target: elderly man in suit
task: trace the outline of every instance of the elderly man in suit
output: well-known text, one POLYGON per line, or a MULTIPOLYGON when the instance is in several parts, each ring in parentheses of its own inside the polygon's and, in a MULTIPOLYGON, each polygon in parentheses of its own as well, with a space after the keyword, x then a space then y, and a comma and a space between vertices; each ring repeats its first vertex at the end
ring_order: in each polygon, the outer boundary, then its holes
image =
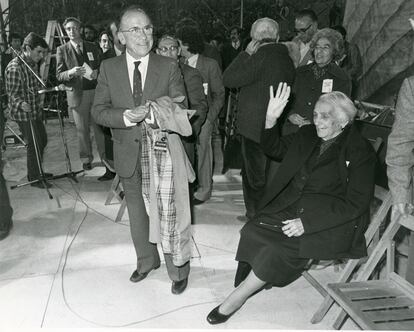
MULTIPOLYGON (((393 213, 404 215, 412 214, 414 210, 413 201, 413 178, 414 156, 413 152, 414 148, 414 75, 404 80, 399 92, 396 108, 395 118, 392 130, 388 138, 387 153, 386 157, 388 182, 393 201, 393 213)), ((407 280, 414 284, 414 232, 412 232, 409 240, 410 244, 406 277, 407 280)))
POLYGON ((97 83, 96 79, 100 62, 100 52, 99 48, 96 44, 82 40, 80 31, 81 23, 79 20, 73 17, 67 17, 64 22, 63 25, 70 40, 66 43, 58 47, 56 51, 56 75, 58 80, 73 88, 73 91, 67 91, 67 100, 69 108, 69 112, 73 112, 73 115, 77 131, 79 146, 80 158, 83 164, 83 169, 88 170, 92 169, 93 154, 90 133, 90 124, 92 124, 95 138, 99 155, 102 160, 105 160, 104 137, 102 130, 91 118, 90 114, 94 98, 95 88, 97 83), (91 69, 90 73, 86 73, 86 68, 91 69))
POLYGON ((213 164, 213 154, 211 141, 214 125, 224 104, 225 92, 223 84, 221 71, 218 63, 213 59, 202 55, 204 48, 203 38, 199 29, 192 25, 188 26, 182 26, 176 31, 181 50, 181 54, 185 59, 185 63, 199 71, 203 79, 204 92, 207 97, 208 105, 208 111, 206 120, 202 126, 197 147, 197 176, 198 186, 194 196, 193 203, 196 205, 201 204, 208 200, 211 196, 212 188, 213 164))
MULTIPOLYGON (((142 137, 142 122, 147 115, 148 109, 145 105, 146 101, 165 96, 173 98, 186 95, 184 86, 176 60, 150 53, 153 45, 153 28, 150 18, 141 8, 134 6, 126 9, 121 15, 118 35, 122 44, 126 45, 126 51, 123 55, 102 61, 92 114, 97 123, 112 129, 114 145, 114 160, 116 173, 119 175, 124 188, 130 222, 131 233, 137 256, 137 266, 130 278, 130 282, 138 282, 146 278, 150 271, 156 269, 160 266, 160 259, 157 249, 157 244, 149 242, 149 218, 147 214, 142 194, 142 178, 141 159, 142 137)), ((180 294, 186 289, 190 266, 188 262, 180 266, 174 266, 171 255, 164 254, 168 273, 173 282, 171 290, 173 294, 180 294)))
POLYGON ((285 45, 277 43, 279 38, 279 27, 277 22, 268 18, 262 18, 254 22, 251 28, 251 34, 252 40, 248 45, 234 60, 225 71, 223 77, 224 85, 229 88, 240 88, 238 106, 237 131, 241 136, 243 193, 246 207, 246 216, 249 220, 255 215, 256 209, 266 182, 265 173, 269 162, 260 145, 260 137, 264 124, 268 99, 267 87, 271 85, 275 86, 284 81, 292 84, 295 73, 295 68, 285 45))

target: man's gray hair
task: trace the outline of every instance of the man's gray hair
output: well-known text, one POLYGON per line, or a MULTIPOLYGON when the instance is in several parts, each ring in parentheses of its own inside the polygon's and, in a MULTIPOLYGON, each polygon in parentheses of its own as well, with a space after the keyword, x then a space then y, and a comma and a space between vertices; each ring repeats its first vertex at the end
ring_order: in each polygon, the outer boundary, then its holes
POLYGON ((250 36, 251 34, 252 39, 258 40, 269 39, 277 41, 279 38, 279 27, 278 23, 274 20, 266 17, 267 18, 261 18, 255 21, 252 26, 250 36))

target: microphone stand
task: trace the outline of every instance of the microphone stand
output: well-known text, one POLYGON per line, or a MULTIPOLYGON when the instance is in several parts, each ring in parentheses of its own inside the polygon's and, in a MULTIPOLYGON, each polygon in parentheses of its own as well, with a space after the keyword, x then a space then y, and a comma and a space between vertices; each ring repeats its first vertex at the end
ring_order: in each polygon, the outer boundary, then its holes
POLYGON ((58 107, 58 96, 54 96, 56 103, 56 109, 52 109, 48 108, 44 109, 46 110, 57 113, 59 122, 60 134, 61 136, 64 149, 65 155, 66 166, 67 172, 63 174, 53 176, 52 179, 58 179, 67 177, 77 183, 78 183, 78 181, 76 177, 77 174, 84 172, 84 170, 74 171, 72 169, 70 158, 68 150, 67 143, 64 133, 63 119, 62 118, 61 112, 62 112, 58 107))

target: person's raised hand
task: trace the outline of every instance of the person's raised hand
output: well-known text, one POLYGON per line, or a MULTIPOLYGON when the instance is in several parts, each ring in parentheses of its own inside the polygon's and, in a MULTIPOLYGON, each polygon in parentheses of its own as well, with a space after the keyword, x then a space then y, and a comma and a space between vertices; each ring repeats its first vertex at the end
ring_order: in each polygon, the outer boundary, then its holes
POLYGON ((250 55, 252 55, 256 53, 260 45, 260 42, 256 40, 252 39, 246 47, 245 51, 250 55))
POLYGON ((265 128, 269 128, 273 127, 277 120, 281 115, 289 99, 290 93, 290 87, 284 82, 280 82, 275 95, 274 90, 272 84, 269 89, 269 101, 267 109, 266 117, 266 121, 265 128))

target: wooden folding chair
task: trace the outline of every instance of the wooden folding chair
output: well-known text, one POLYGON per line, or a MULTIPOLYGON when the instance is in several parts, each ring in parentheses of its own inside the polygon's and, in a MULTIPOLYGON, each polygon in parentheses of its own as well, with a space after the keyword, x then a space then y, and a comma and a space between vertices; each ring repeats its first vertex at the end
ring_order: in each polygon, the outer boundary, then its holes
POLYGON ((394 243, 393 239, 400 227, 405 227, 414 232, 414 216, 402 217, 398 217, 392 216, 391 221, 366 263, 361 267, 355 280, 349 283, 344 282, 328 284, 327 289, 328 293, 344 311, 341 311, 334 324, 334 329, 339 329, 348 314, 362 329, 381 330, 414 330, 414 286, 394 272, 394 260, 395 256, 394 243), (380 280, 368 280, 374 271, 384 254, 386 254, 386 275, 384 279, 380 280))
MULTIPOLYGON (((380 206, 373 216, 368 228, 365 233, 366 242, 368 247, 374 241, 382 223, 383 223, 392 204, 391 195, 388 191, 379 186, 376 186, 374 196, 382 202, 380 206)), ((301 273, 305 278, 324 298, 324 300, 311 319, 311 323, 315 324, 320 322, 328 312, 334 301, 328 293, 325 285, 321 284, 311 273, 309 269, 301 273)), ((349 259, 338 277, 337 282, 346 282, 350 280, 356 267, 360 264, 363 259, 349 259)))
POLYGON ((122 184, 118 175, 117 173, 112 183, 105 202, 104 204, 107 205, 111 204, 114 198, 116 198, 120 204, 117 215, 115 219, 115 223, 121 221, 126 209, 126 202, 122 184))

